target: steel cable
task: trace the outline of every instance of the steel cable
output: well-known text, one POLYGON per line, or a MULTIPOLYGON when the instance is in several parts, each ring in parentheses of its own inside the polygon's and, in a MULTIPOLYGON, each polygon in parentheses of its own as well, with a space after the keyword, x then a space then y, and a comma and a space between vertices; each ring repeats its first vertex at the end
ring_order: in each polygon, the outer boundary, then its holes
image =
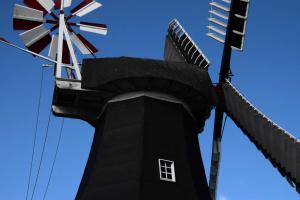
POLYGON ((59 137, 58 142, 57 144, 55 153, 54 158, 51 169, 49 177, 46 188, 43 198, 43 200, 45 200, 48 190, 49 186, 52 176, 53 172, 57 157, 59 150, 59 148, 62 136, 62 132, 64 124, 64 119, 63 117, 62 122, 60 129, 59 137))
POLYGON ((33 191, 31 196, 31 200, 33 200, 33 199, 35 192, 37 184, 39 177, 41 166, 43 162, 44 154, 47 141, 48 137, 49 128, 51 119, 51 108, 50 110, 48 120, 46 131, 46 134, 44 139, 42 151, 39 163, 37 174, 34 184, 33 191))
POLYGON ((30 167, 29 175, 28 179, 26 195, 26 200, 28 199, 29 190, 31 182, 32 170, 34 157, 36 145, 36 141, 38 126, 39 119, 40 113, 40 109, 42 94, 43 85, 44 73, 44 68, 42 68, 41 78, 40 83, 39 93, 38 102, 37 110, 35 127, 34 136, 33 146, 31 158, 30 167))

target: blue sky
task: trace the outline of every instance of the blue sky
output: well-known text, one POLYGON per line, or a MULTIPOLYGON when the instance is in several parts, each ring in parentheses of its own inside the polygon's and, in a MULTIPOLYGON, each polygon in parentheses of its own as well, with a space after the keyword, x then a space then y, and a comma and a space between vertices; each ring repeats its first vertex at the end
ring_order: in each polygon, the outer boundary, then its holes
MULTIPOLYGON (((232 57, 233 83, 249 100, 268 116, 292 134, 300 138, 299 116, 300 110, 299 104, 300 100, 299 89, 300 61, 299 57, 300 31, 300 2, 296 0, 278 1, 252 1, 251 2, 245 45, 245 51, 241 53, 234 52, 232 57)), ((86 16, 83 21, 89 21, 108 24, 110 33, 106 37, 85 33, 83 34, 100 49, 99 57, 129 56, 161 59, 163 55, 164 38, 169 21, 176 17, 182 24, 210 60, 211 64, 209 72, 214 82, 216 82, 220 64, 222 49, 222 45, 205 36, 210 0, 140 0, 125 0, 121 1, 103 0, 104 7, 86 16)), ((41 72, 41 66, 45 62, 7 47, 0 45, 0 55, 1 61, 0 72, 1 76, 0 83, 1 96, 0 105, 0 199, 13 200, 25 199, 37 106, 39 83, 41 72)), ((255 147, 229 119, 223 137, 221 170, 218 194, 220 200, 294 200, 299 199, 299 195, 288 184, 255 147)), ((83 171, 88 154, 93 134, 93 128, 86 123, 78 120, 67 119, 64 127, 60 150, 46 200, 68 200, 74 199, 83 171)), ((37 153, 34 159, 33 177, 35 176, 37 168, 52 98, 53 86, 53 69, 47 68, 45 72, 41 112, 37 142, 37 153)), ((47 182, 58 136, 61 119, 52 116, 48 142, 46 148, 45 157, 34 199, 41 199, 47 182)), ((18 1, 3 1, 0 9, 0 35, 21 46, 23 46, 17 32, 12 30, 12 12, 14 3, 22 3, 18 1)), ((212 116, 207 122, 205 130, 199 137, 206 170, 208 173, 210 162, 213 115, 212 111, 212 116)), ((75 5, 79 0, 74 0, 75 5)))

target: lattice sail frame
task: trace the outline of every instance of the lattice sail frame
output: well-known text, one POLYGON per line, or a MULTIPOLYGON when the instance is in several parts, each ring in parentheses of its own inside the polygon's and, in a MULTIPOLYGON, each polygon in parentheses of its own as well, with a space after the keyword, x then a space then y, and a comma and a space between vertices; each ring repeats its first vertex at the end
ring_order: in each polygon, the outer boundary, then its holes
MULTIPOLYGON (((54 62, 56 66, 55 74, 56 78, 62 78, 62 67, 67 67, 67 74, 69 78, 81 80, 81 74, 77 58, 76 57, 73 45, 75 45, 80 52, 85 55, 89 54, 93 55, 98 52, 97 48, 80 34, 76 33, 73 29, 73 27, 78 27, 81 31, 85 31, 103 35, 107 35, 107 27, 105 24, 101 24, 86 22, 75 23, 70 21, 74 16, 82 17, 102 6, 102 4, 92 0, 84 0, 78 5, 71 10, 69 15, 65 15, 64 8, 72 6, 72 0, 23 0, 23 3, 27 6, 16 4, 14 8, 13 20, 14 30, 21 30, 26 32, 21 33, 20 36, 28 50, 27 52, 43 58, 40 54, 49 44, 50 46, 48 54, 49 58, 48 60, 54 62), (49 29, 46 28, 45 24, 49 24, 53 27, 49 29), (58 34, 50 34, 58 29, 58 34)), ((14 46, 9 43, 7 44, 14 46)))
POLYGON ((226 37, 230 40, 230 45, 233 50, 243 51, 244 46, 244 42, 246 31, 247 22, 248 14, 249 10, 250 0, 212 0, 210 4, 211 8, 209 12, 211 16, 208 18, 209 24, 207 27, 208 29, 207 37, 208 36, 219 42, 224 44, 226 41, 226 37), (228 30, 229 26, 231 26, 229 33, 228 30), (229 39, 228 36, 231 38, 229 39), (233 2, 234 1, 234 5, 233 2))
POLYGON ((168 61, 168 60, 175 61, 183 61, 190 64, 196 65, 203 69, 208 70, 210 63, 209 59, 208 59, 197 45, 193 40, 188 33, 179 22, 177 19, 174 19, 169 23, 168 28, 168 34, 167 34, 165 47, 164 54, 164 59, 168 61), (175 52, 177 52, 177 56, 175 52), (180 58, 177 57, 179 56, 180 58))
POLYGON ((284 177, 288 180, 291 185, 296 188, 299 193, 300 191, 300 140, 289 133, 271 120, 253 105, 228 81, 227 81, 222 85, 224 97, 224 104, 226 112, 235 123, 255 145, 280 173, 284 177))

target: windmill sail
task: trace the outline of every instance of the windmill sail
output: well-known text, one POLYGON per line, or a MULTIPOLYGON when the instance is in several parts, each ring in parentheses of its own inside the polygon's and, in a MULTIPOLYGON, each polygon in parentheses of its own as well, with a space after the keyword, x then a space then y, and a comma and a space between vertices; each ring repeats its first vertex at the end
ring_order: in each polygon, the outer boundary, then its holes
POLYGON ((248 15, 249 4, 249 0, 238 0, 234 1, 228 0, 213 0, 210 4, 211 8, 210 12, 210 17, 208 18, 209 24, 208 28, 209 32, 206 34, 210 37, 221 43, 225 43, 226 37, 230 44, 231 48, 238 51, 243 51, 245 33, 248 15), (230 27, 229 25, 230 22, 230 27))
POLYGON ((164 56, 165 60, 169 60, 173 61, 184 62, 191 64, 196 65, 204 69, 208 69, 210 63, 206 56, 204 55, 200 49, 181 25, 178 21, 178 20, 175 19, 169 23, 168 34, 166 38, 165 48, 164 52, 164 56))
POLYGON ((296 188, 299 193, 300 186, 300 140, 299 140, 277 125, 251 104, 231 83, 227 81, 222 85, 224 94, 225 106, 226 113, 229 115, 236 124, 248 137, 272 164, 273 166, 277 168, 283 177, 286 177, 290 184, 296 188))

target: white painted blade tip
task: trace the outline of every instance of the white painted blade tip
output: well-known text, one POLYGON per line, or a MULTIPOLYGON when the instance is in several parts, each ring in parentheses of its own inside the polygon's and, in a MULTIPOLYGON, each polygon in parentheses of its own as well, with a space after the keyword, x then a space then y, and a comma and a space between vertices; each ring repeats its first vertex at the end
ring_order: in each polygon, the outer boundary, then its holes
POLYGON ((102 6, 102 4, 95 1, 92 1, 92 2, 88 4, 84 7, 79 10, 75 13, 74 14, 80 17, 84 16, 84 15, 88 14, 93 11, 97 9, 102 6))
POLYGON ((51 13, 52 8, 56 5, 55 4, 52 0, 37 0, 38 3, 49 13, 51 13))

